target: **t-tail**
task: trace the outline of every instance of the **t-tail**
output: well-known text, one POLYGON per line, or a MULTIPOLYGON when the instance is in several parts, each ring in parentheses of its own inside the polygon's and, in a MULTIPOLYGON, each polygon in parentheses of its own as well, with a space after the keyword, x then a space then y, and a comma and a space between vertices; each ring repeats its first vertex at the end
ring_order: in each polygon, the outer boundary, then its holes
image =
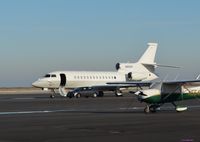
POLYGON ((119 72, 123 72, 136 71, 136 69, 140 68, 141 65, 146 65, 150 66, 150 65, 154 67, 156 65, 155 60, 156 53, 158 44, 156 43, 148 43, 148 47, 144 53, 138 61, 139 62, 133 63, 118 63, 116 64, 116 68, 119 72))
POLYGON ((156 52, 157 52, 158 44, 156 43, 148 43, 148 47, 144 53, 139 59, 136 63, 117 63, 116 68, 118 71, 119 72, 123 73, 127 76, 127 80, 141 81, 139 80, 148 81, 153 80, 158 78, 158 77, 155 73, 155 68, 158 67, 166 67, 175 68, 179 68, 179 67, 164 65, 160 65, 155 62, 156 52))
POLYGON ((156 52, 157 52, 158 44, 156 43, 148 43, 148 47, 147 49, 138 61, 138 63, 139 63, 145 66, 150 72, 154 72, 156 67, 161 67, 176 68, 180 68, 180 67, 168 65, 164 65, 158 64, 155 62, 156 52))
POLYGON ((148 43, 148 47, 144 54, 142 55, 138 62, 138 63, 150 65, 155 65, 156 63, 155 62, 155 58, 158 44, 156 43, 148 43))
POLYGON ((139 60, 135 63, 118 63, 116 66, 117 71, 123 73, 127 75, 127 80, 133 80, 138 81, 143 80, 147 81, 148 80, 153 80, 158 78, 156 74, 155 73, 155 66, 156 68, 155 58, 158 44, 156 43, 148 43, 148 47, 144 53, 139 60))

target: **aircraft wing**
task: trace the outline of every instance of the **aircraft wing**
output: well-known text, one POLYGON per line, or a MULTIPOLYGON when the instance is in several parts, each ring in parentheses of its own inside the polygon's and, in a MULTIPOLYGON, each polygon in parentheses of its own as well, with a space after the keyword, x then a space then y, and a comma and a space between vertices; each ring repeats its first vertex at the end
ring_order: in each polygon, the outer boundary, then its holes
MULTIPOLYGON (((142 87, 144 87, 148 86, 148 87, 152 84, 149 82, 108 82, 107 84, 103 85, 98 85, 90 86, 91 87, 95 90, 100 91, 120 91, 124 89, 126 89, 130 87, 138 87, 142 89, 142 87)), ((65 97, 67 96, 67 92, 65 91, 65 87, 61 87, 60 85, 59 90, 60 95, 65 97)), ((88 86, 84 86, 87 87, 88 87, 88 86)))
POLYGON ((106 84, 110 85, 123 86, 136 87, 140 87, 138 86, 143 87, 147 87, 151 85, 153 83, 151 82, 138 82, 129 81, 125 82, 109 82, 106 84))
POLYGON ((99 90, 114 91, 121 88, 137 87, 141 88, 142 87, 149 87, 151 84, 151 82, 108 82, 107 85, 91 86, 92 87, 95 89, 99 90))
POLYGON ((185 80, 181 81, 167 81, 162 84, 170 85, 171 83, 171 85, 174 84, 174 85, 177 84, 177 85, 181 84, 179 85, 184 84, 200 84, 200 80, 185 80))

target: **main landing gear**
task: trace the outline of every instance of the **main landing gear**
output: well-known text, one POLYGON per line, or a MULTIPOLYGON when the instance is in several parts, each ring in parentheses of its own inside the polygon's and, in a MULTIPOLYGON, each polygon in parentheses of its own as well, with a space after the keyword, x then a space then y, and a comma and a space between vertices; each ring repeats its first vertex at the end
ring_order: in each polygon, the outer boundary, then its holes
POLYGON ((122 91, 118 90, 116 90, 115 93, 116 97, 122 97, 123 96, 122 91))
POLYGON ((54 99, 52 98, 55 98, 55 95, 51 94, 50 97, 50 98, 54 99))
POLYGON ((160 107, 160 105, 146 105, 145 109, 144 107, 144 112, 147 113, 151 113, 149 112, 154 113, 158 110, 156 109, 160 107))

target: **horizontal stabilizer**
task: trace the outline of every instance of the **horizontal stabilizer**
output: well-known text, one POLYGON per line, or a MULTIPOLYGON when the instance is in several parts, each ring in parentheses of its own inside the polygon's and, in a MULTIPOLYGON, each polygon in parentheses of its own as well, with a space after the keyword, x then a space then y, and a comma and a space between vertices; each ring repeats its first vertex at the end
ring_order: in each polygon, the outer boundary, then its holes
POLYGON ((156 64, 156 66, 161 67, 176 68, 180 68, 182 67, 168 65, 164 65, 156 64))
POLYGON ((142 63, 143 65, 150 66, 162 67, 175 68, 181 68, 177 66, 166 65, 164 65, 153 63, 151 64, 147 63, 142 63))

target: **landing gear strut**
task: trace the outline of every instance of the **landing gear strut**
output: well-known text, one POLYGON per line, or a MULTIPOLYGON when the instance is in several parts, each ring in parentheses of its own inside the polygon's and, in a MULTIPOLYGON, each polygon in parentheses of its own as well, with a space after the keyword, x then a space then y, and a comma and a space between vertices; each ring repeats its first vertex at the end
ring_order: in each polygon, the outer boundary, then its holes
POLYGON ((146 105, 145 109, 144 107, 144 112, 147 113, 151 112, 150 111, 149 105, 146 105))
POLYGON ((149 105, 151 106, 147 105, 146 106, 144 109, 145 114, 146 113, 151 113, 149 112, 155 113, 158 107, 161 107, 158 105, 149 105))
POLYGON ((54 89, 52 89, 51 92, 50 98, 53 98, 51 99, 55 98, 55 95, 56 93, 54 89))

